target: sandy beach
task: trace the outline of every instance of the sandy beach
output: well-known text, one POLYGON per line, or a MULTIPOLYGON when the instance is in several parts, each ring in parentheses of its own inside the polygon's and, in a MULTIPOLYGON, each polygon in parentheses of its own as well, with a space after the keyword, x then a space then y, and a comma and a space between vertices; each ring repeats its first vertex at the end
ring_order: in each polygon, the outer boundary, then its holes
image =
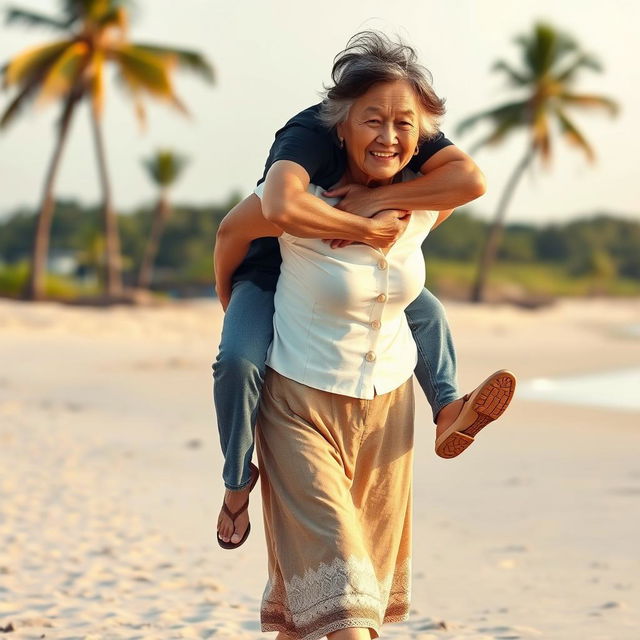
MULTIPOLYGON (((217 301, 190 301, 152 308, 91 308, 0 300, 0 631, 19 640, 167 640, 177 638, 221 638, 239 640, 275 637, 259 631, 258 609, 267 574, 259 490, 251 494, 252 533, 242 549, 225 552, 215 542, 215 526, 223 494, 221 454, 211 397, 211 363, 216 354, 223 315, 217 301)), ((424 396, 417 388, 412 606, 409 622, 384 626, 381 637, 423 640, 509 640, 535 638, 559 640, 636 640, 640 635, 640 409, 616 409, 609 388, 598 384, 599 373, 640 368, 640 301, 566 301, 535 311, 454 303, 446 304, 457 348, 461 388, 468 392, 494 369, 509 368, 517 374, 523 390, 553 386, 554 382, 591 374, 584 392, 593 402, 580 405, 517 395, 505 417, 482 432, 476 443, 459 458, 444 461, 433 454, 434 428, 424 396)), ((622 390, 633 399, 633 389, 622 390)))

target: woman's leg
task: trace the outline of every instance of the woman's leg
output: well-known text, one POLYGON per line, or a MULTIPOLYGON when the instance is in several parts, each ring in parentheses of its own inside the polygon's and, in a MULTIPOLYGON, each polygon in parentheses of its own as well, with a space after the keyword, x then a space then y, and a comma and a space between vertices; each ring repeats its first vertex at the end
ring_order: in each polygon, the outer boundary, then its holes
POLYGON ((457 382, 456 355, 444 308, 437 298, 424 287, 422 292, 406 309, 407 320, 418 349, 418 362, 415 370, 415 374, 423 390, 432 409, 434 421, 442 408, 460 398, 457 382))
MULTIPOLYGON (((273 335, 274 291, 260 288, 251 281, 241 281, 234 285, 230 302, 225 315, 219 352, 213 367, 214 386, 213 391, 221 447, 225 458, 222 474, 227 493, 233 492, 228 505, 232 512, 244 502, 251 478, 250 464, 254 449, 255 426, 261 389, 264 378, 266 354, 273 335)), ((248 523, 248 511, 237 518, 236 537, 230 539, 235 542, 241 538, 248 523)), ((219 530, 223 539, 229 539, 233 530, 227 517, 221 513, 219 530)))
POLYGON ((413 384, 409 379, 394 391, 365 400, 336 395, 303 385, 267 369, 256 432, 256 451, 262 473, 261 490, 269 576, 260 605, 261 631, 278 631, 300 639, 314 632, 331 634, 341 628, 362 629, 361 635, 346 630, 332 638, 378 638, 382 623, 404 620, 409 616, 414 413, 413 384))
POLYGON ((456 457, 474 441, 474 436, 490 422, 501 416, 509 404, 514 393, 516 380, 514 375, 506 370, 497 370, 472 392, 461 398, 458 392, 456 370, 456 356, 444 309, 441 303, 425 288, 418 297, 406 310, 408 322, 418 349, 418 361, 415 371, 416 376, 430 403, 436 428, 436 454, 446 458, 456 457))

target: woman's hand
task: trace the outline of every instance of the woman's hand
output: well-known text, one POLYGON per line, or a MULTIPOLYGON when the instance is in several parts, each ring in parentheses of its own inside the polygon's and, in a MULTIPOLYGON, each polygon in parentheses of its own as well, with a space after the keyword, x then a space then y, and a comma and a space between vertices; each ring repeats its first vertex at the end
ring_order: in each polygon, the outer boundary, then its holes
POLYGON ((376 209, 371 197, 372 193, 372 189, 366 186, 358 184, 350 184, 326 191, 322 194, 326 197, 340 197, 341 199, 339 203, 335 205, 337 209, 358 215, 362 217, 371 217, 380 211, 380 209, 376 209))
MULTIPOLYGON (((411 212, 409 211, 394 209, 387 209, 377 213, 371 217, 372 223, 369 234, 362 242, 376 248, 383 249, 387 249, 391 247, 405 231, 411 216, 411 212)), ((335 239, 329 239, 324 241, 330 243, 332 248, 339 248, 354 243, 350 241, 335 239)))
MULTIPOLYGON (((405 231, 411 216, 411 212, 409 211, 394 209, 387 209, 377 213, 371 217, 373 223, 370 235, 361 242, 367 244, 375 248, 383 249, 387 249, 391 247, 405 231)), ((344 247, 357 242, 337 239, 328 239, 324 241, 328 243, 334 249, 344 247)))

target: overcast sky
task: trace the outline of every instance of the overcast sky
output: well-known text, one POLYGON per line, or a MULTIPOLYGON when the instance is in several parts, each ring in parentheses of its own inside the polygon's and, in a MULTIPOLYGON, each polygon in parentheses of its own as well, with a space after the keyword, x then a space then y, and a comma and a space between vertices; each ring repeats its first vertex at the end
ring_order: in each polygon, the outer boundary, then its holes
MULTIPOLYGON (((501 57, 517 64, 519 50, 513 43, 514 36, 530 30, 536 19, 545 19, 575 36, 584 49, 598 56, 605 68, 603 75, 586 70, 578 87, 581 92, 606 94, 622 103, 622 113, 614 120, 604 112, 572 111, 573 118, 598 152, 598 165, 590 166, 583 155, 556 138, 555 161, 548 173, 538 166, 522 180, 509 211, 510 221, 563 220, 601 210, 640 219, 640 174, 638 166, 640 103, 640 42, 636 35, 640 18, 640 3, 635 0, 418 0, 414 2, 365 0, 325 0, 319 4, 285 0, 231 2, 215 0, 142 0, 131 30, 131 39, 197 48, 214 64, 218 80, 213 87, 185 74, 177 78, 177 90, 194 115, 190 120, 164 106, 151 106, 147 132, 141 132, 129 101, 112 83, 108 92, 105 124, 108 158, 117 208, 125 210, 152 200, 155 191, 140 166, 140 159, 158 147, 171 147, 192 160, 173 192, 176 202, 204 203, 225 199, 234 189, 248 194, 260 175, 275 131, 295 112, 319 100, 318 93, 328 81, 333 57, 356 31, 369 27, 400 34, 419 51, 421 62, 432 71, 435 91, 446 99, 447 112, 441 129, 465 152, 486 130, 482 127, 456 138, 454 128, 464 117, 513 98, 500 75, 489 72, 493 62, 501 57)), ((30 111, 0 136, 0 218, 19 205, 37 206, 46 168, 53 148, 53 126, 59 112, 56 104, 30 111)), ((85 107, 77 113, 57 186, 57 195, 94 203, 100 197, 87 114, 85 107)), ((474 204, 478 214, 491 216, 510 172, 524 153, 526 138, 519 133, 502 146, 480 150, 473 157, 488 178, 488 192, 474 204)), ((28 46, 55 39, 53 31, 1 25, 0 30, 0 64, 28 46)), ((56 14, 56 0, 23 0, 17 5, 56 14)), ((0 108, 8 103, 9 93, 0 93, 0 108)))

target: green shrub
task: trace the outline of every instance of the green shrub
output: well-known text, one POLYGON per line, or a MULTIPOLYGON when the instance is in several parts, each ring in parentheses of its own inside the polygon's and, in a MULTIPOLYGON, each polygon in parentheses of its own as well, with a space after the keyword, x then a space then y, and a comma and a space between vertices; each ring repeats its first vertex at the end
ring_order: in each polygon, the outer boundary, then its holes
MULTIPOLYGON (((46 273, 44 291, 46 297, 58 299, 73 299, 83 295, 94 295, 98 292, 96 286, 82 284, 70 277, 46 273)), ((10 297, 22 297, 28 280, 29 272, 29 264, 26 260, 13 264, 0 266, 0 295, 10 297)))

